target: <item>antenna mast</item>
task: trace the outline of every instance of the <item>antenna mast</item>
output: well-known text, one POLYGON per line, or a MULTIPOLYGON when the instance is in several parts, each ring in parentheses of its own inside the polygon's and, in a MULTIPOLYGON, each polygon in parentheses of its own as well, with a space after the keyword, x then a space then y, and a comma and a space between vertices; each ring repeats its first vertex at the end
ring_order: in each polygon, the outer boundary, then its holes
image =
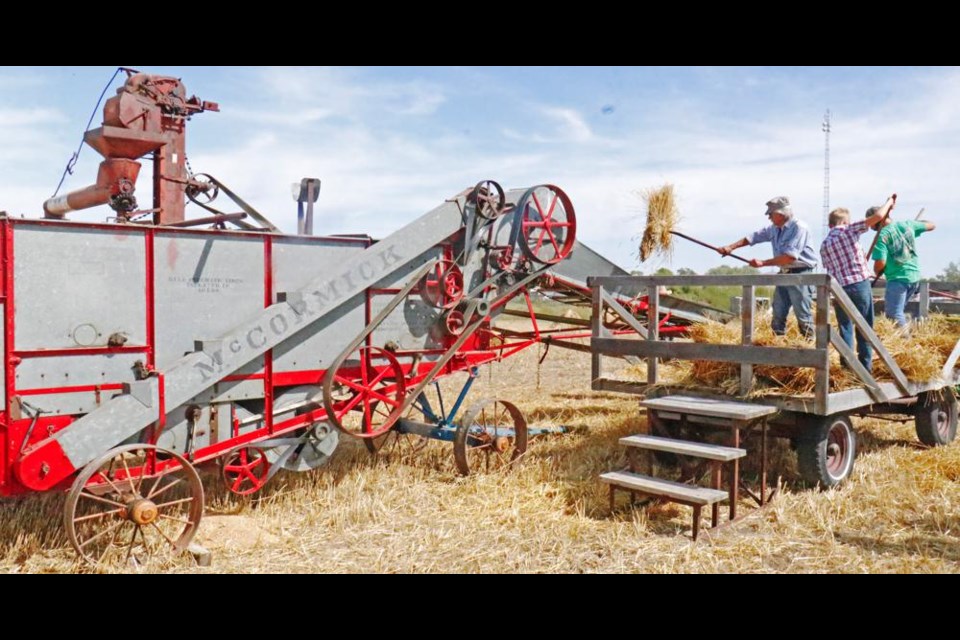
POLYGON ((830 150, 829 144, 831 127, 830 120, 830 109, 826 110, 822 124, 822 129, 825 134, 824 184, 823 207, 822 238, 825 238, 828 232, 829 198, 830 168, 829 170, 830 150))

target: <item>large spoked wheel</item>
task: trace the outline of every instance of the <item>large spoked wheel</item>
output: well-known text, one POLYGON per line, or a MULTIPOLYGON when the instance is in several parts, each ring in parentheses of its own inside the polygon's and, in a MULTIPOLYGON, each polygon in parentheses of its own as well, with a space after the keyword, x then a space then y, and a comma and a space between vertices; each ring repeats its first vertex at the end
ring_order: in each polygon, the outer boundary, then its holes
POLYGON ((529 260, 542 264, 555 264, 566 258, 573 249, 576 235, 576 221, 574 209, 567 195, 560 188, 553 185, 543 185, 532 188, 524 195, 518 207, 518 220, 520 225, 519 246, 529 260))
POLYGON ((251 446, 240 446, 227 453, 224 457, 222 462, 221 471, 226 487, 232 492, 238 495, 250 495, 260 490, 267 482, 271 465, 263 449, 251 446))
POLYGON ((133 444, 116 447, 86 466, 74 482, 68 494, 64 510, 64 521, 69 541, 81 558, 90 564, 134 562, 141 566, 152 559, 180 553, 186 549, 198 529, 204 506, 204 495, 199 475, 190 463, 178 453, 145 444, 133 444))
POLYGON ((853 469, 856 452, 856 436, 849 418, 843 414, 816 419, 811 433, 797 439, 798 468, 803 479, 810 484, 818 484, 824 488, 833 488, 851 475, 853 469))
POLYGON ((324 407, 329 421, 344 433, 361 438, 375 438, 386 433, 399 419, 406 392, 403 369, 394 355, 383 348, 362 346, 347 358, 340 358, 324 377, 323 390, 324 407))
POLYGON ((916 432, 919 440, 923 443, 930 446, 938 446, 947 444, 953 441, 956 437, 958 421, 958 410, 957 401, 952 391, 948 387, 936 392, 928 392, 921 394, 918 398, 915 413, 916 432))
POLYGON ((441 258, 431 270, 424 275, 419 284, 419 289, 422 299, 433 307, 441 309, 451 309, 459 303, 464 294, 464 284, 462 270, 451 260, 441 258))
POLYGON ((466 413, 455 434, 454 447, 454 457, 457 469, 464 476, 479 472, 488 472, 510 468, 520 461, 527 449, 528 437, 526 421, 519 409, 511 403, 500 400, 485 400, 471 407, 466 413))

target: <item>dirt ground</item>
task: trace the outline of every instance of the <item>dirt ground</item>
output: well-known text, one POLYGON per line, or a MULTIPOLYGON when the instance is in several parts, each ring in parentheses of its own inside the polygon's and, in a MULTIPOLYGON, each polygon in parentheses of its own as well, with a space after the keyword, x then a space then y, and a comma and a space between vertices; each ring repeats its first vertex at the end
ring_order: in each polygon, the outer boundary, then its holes
MULTIPOLYGON (((141 567, 107 566, 96 569, 103 572, 260 573, 356 572, 631 572, 674 573, 733 572, 959 572, 960 564, 960 444, 930 450, 918 445, 912 424, 855 419, 861 449, 852 477, 837 490, 822 491, 804 486, 796 474, 795 456, 783 442, 774 447, 772 480, 781 482, 780 495, 762 511, 745 499, 739 506, 743 519, 691 542, 689 508, 672 504, 631 507, 624 495, 611 515, 599 473, 624 466, 624 453, 616 442, 622 436, 646 431, 646 421, 634 396, 591 392, 589 355, 552 348, 542 367, 536 363, 542 352, 535 348, 482 370, 470 400, 492 395, 518 403, 531 425, 564 425, 571 433, 540 437, 533 441, 523 464, 509 472, 461 477, 456 474, 449 444, 434 442, 418 455, 375 459, 354 441, 345 442, 328 465, 307 474, 281 472, 256 499, 239 498, 226 492, 215 473, 206 477, 207 510, 195 540, 212 552, 212 567, 197 567, 189 555, 141 567)), ((60 526, 63 496, 44 496, 0 503, 0 572, 73 572, 90 570, 77 564, 60 526)), ((448 389, 462 383, 463 375, 446 382, 448 389)))

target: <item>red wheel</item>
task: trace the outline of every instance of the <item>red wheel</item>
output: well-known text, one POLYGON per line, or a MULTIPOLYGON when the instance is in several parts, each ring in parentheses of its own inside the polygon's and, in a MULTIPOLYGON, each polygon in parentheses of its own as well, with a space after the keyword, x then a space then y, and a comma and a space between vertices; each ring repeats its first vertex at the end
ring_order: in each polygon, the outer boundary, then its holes
POLYGON ((264 451, 258 448, 250 446, 242 446, 227 453, 223 460, 221 472, 227 487, 231 492, 240 495, 250 495, 261 489, 266 483, 271 465, 264 451))
POLYGON ((522 250, 529 259, 540 264, 555 264, 566 258, 573 249, 576 233, 576 222, 574 209, 567 195, 558 187, 551 185, 542 185, 530 189, 523 197, 518 207, 519 223, 521 227, 519 243, 522 250))
POLYGON ((344 433, 362 438, 374 438, 388 431, 399 419, 406 392, 404 371, 395 356, 384 348, 363 346, 345 358, 340 358, 325 375, 323 387, 324 405, 328 420, 344 433))
POLYGON ((466 325, 466 321, 462 312, 458 310, 451 310, 444 316, 444 330, 447 335, 456 337, 462 333, 466 325))
POLYGON ((434 307, 444 309, 450 309, 456 306, 462 298, 464 292, 462 272, 452 260, 443 259, 438 261, 435 267, 422 278, 420 285, 420 294, 424 301, 434 307))

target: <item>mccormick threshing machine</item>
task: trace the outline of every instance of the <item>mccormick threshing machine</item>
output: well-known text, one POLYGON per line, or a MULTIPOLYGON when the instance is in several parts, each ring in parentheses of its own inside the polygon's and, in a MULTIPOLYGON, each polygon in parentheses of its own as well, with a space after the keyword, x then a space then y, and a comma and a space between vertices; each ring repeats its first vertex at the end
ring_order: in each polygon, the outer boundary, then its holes
MULTIPOLYGON (((87 132, 84 140, 104 157, 94 185, 46 201, 43 219, 0 218, 0 307, 2 314, 0 385, 0 496, 67 489, 63 521, 74 549, 87 561, 143 559, 158 552, 182 551, 193 537, 203 513, 203 488, 195 467, 216 460, 231 491, 247 494, 259 490, 279 468, 303 472, 323 464, 344 434, 364 439, 371 451, 401 440, 416 448, 426 437, 451 441, 460 473, 512 464, 524 454, 531 433, 517 407, 504 400, 481 401, 456 419, 478 366, 507 357, 539 342, 586 348, 570 339, 589 337, 589 328, 573 318, 561 329, 539 328, 530 295, 535 286, 579 302, 589 300, 588 275, 623 275, 622 271, 576 241, 576 217, 568 195, 552 184, 507 191, 491 180, 459 193, 387 237, 285 235, 218 180, 187 171, 184 126, 192 115, 219 109, 216 104, 189 97, 179 79, 129 72, 126 82, 104 105, 102 126, 87 132), (458 372, 468 372, 466 386, 449 410, 424 393, 436 379, 458 372), (493 322, 515 296, 526 297, 530 331, 498 330, 493 322), (143 157, 153 161, 153 206, 140 209, 134 190, 143 157), (69 211, 107 204, 115 214, 102 224, 69 221, 69 211), (221 211, 210 204, 223 192, 241 211, 221 211), (204 218, 186 219, 188 201, 204 208, 204 218)), ((696 309, 663 310, 663 330, 699 318, 696 309)))

